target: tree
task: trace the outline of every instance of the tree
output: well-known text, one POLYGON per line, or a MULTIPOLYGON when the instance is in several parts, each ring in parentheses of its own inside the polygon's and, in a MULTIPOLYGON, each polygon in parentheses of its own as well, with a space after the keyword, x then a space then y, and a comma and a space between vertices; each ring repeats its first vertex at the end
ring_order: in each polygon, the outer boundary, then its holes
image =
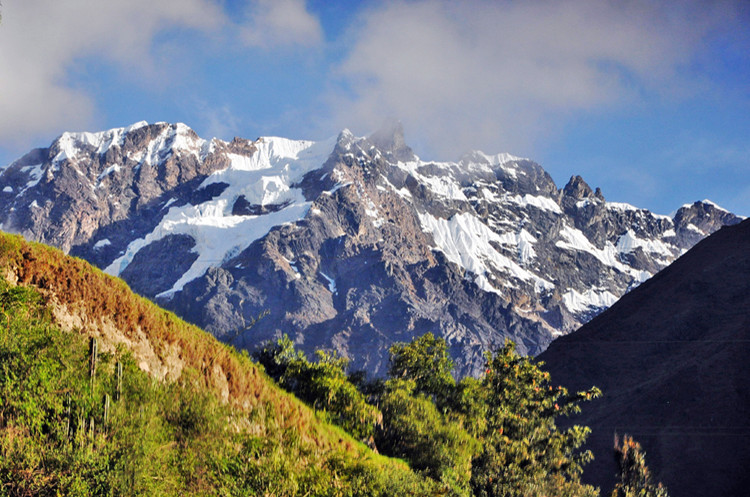
POLYGON ((455 495, 470 495, 471 459, 478 449, 478 443, 464 428, 461 424, 447 414, 440 412, 430 398, 421 393, 416 393, 416 385, 414 380, 392 379, 387 381, 380 405, 383 415, 383 422, 376 432, 376 442, 379 449, 385 454, 407 460, 412 468, 441 483, 455 495))
POLYGON ((349 360, 321 350, 316 351, 316 362, 309 361, 301 351, 295 349, 293 342, 285 335, 275 342, 268 342, 262 345, 260 349, 254 353, 254 357, 262 364, 270 376, 274 378, 280 385, 317 409, 327 413, 332 422, 340 426, 356 438, 363 441, 371 442, 375 427, 381 416, 377 407, 370 405, 365 397, 347 377, 346 372, 349 360))
POLYGON ((442 338, 437 338, 430 332, 408 343, 399 342, 389 348, 390 358, 389 376, 394 379, 411 380, 415 383, 414 393, 430 396, 440 408, 444 408, 448 400, 452 395, 456 385, 452 375, 453 363, 448 354, 446 341, 442 338))
POLYGON ((579 483, 583 465, 593 458, 591 451, 579 451, 590 432, 588 428, 577 426, 561 431, 555 425, 556 417, 580 412, 579 402, 598 397, 601 393, 596 387, 570 396, 565 388, 550 386, 550 375, 540 369, 541 364, 517 354, 513 343, 507 340, 505 345, 488 359, 486 373, 482 381, 487 406, 486 427, 480 440, 484 449, 473 461, 471 484, 475 496, 582 495, 597 495, 594 488, 579 483))
POLYGON ((668 497, 667 489, 660 483, 654 484, 649 470, 645 463, 645 453, 638 442, 628 435, 623 435, 621 446, 616 433, 615 436, 614 454, 620 470, 620 482, 616 484, 611 496, 616 497, 668 497))
POLYGON ((288 336, 284 333, 283 337, 273 341, 269 340, 262 343, 253 353, 253 357, 258 363, 262 365, 268 375, 278 382, 284 374, 291 363, 301 360, 306 360, 303 352, 295 349, 294 344, 288 336))

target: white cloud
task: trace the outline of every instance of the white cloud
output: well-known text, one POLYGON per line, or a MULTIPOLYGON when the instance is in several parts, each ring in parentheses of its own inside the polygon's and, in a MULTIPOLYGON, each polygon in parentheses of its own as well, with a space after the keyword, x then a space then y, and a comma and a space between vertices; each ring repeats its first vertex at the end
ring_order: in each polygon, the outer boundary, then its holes
POLYGON ((213 138, 217 138, 225 140, 230 140, 235 136, 237 136, 241 127, 241 119, 236 116, 229 105, 211 106, 203 102, 196 105, 197 110, 200 117, 199 122, 202 124, 201 129, 196 129, 200 135, 207 139, 213 138))
POLYGON ((0 72, 3 76, 0 94, 0 143, 7 144, 14 140, 30 140, 35 135, 84 126, 91 122, 95 109, 91 96, 69 85, 66 77, 72 65, 88 57, 95 57, 131 72, 147 74, 154 70, 155 63, 150 52, 156 35, 167 28, 180 27, 203 30, 214 29, 220 24, 223 14, 214 4, 206 0, 134 0, 110 2, 92 2, 88 0, 26 0, 6 3, 3 10, 3 21, 0 27, 0 72))
POLYGON ((272 47, 300 45, 307 46, 314 46, 320 44, 323 39, 322 28, 318 19, 307 11, 304 0, 259 0, 249 5, 249 21, 241 28, 243 40, 249 45, 266 48, 272 47))
POLYGON ((352 49, 339 68, 339 80, 348 92, 345 98, 338 89, 332 100, 339 111, 337 125, 372 129, 386 116, 397 116, 404 122, 411 141, 420 142, 435 154, 458 154, 469 148, 483 148, 489 152, 502 150, 520 154, 573 112, 605 109, 609 105, 637 102, 644 92, 663 96, 685 92, 688 80, 682 77, 705 34, 727 17, 721 3, 703 4, 698 2, 660 3, 640 1, 620 2, 595 0, 557 1, 490 1, 474 0, 462 1, 393 1, 367 11, 350 34, 352 49))
MULTIPOLYGON (((189 73, 193 64, 190 52, 206 50, 216 53, 226 51, 239 38, 251 45, 267 48, 321 42, 322 30, 316 18, 306 11, 304 2, 293 0, 257 0, 246 5, 251 14, 246 23, 231 22, 217 0, 129 0, 125 1, 57 0, 18 0, 3 3, 3 17, 0 31, 0 145, 20 152, 45 135, 55 135, 64 130, 86 129, 102 119, 92 92, 70 83, 71 69, 82 69, 84 74, 88 63, 110 65, 119 75, 131 78, 138 91, 151 87, 165 87, 189 73), (206 43, 192 40, 183 47, 172 35, 192 32, 204 34, 206 43)), ((223 130, 217 120, 209 124, 218 132, 236 126, 234 120, 225 124, 223 130)), ((229 116, 226 109, 220 109, 215 115, 229 116)), ((95 88, 99 82, 95 79, 88 88, 95 88)), ((206 55, 199 52, 195 60, 206 55)))

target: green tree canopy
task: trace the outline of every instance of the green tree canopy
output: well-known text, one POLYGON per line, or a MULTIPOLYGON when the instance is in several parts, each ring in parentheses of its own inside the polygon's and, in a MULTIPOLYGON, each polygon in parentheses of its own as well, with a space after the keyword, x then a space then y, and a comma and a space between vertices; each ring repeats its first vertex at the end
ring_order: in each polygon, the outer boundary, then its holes
POLYGON ((389 376, 394 379, 411 380, 415 385, 414 392, 424 394, 433 398, 439 407, 443 407, 452 394, 455 387, 455 381, 452 375, 453 363, 448 353, 446 341, 442 338, 437 338, 430 332, 408 343, 399 342, 389 348, 390 356, 389 376))
POLYGON ((551 488, 579 495, 595 495, 594 488, 579 484, 583 465, 594 457, 589 451, 579 451, 590 432, 588 428, 577 426, 560 431, 554 422, 557 417, 581 411, 578 403, 599 396, 601 392, 596 387, 570 396, 565 388, 550 386, 550 374, 540 369, 541 364, 529 358, 518 355, 512 342, 507 341, 505 345, 489 358, 486 373, 482 381, 487 405, 486 428, 482 438, 483 451, 474 459, 471 480, 474 495, 485 497, 498 496, 559 495, 551 488))
POLYGON ((326 412, 332 421, 360 440, 371 442, 375 427, 381 417, 380 411, 374 406, 368 403, 366 398, 347 377, 346 370, 349 361, 335 354, 319 350, 315 352, 317 361, 311 362, 305 357, 304 353, 295 349, 293 342, 285 335, 276 341, 263 344, 254 356, 264 367, 270 376, 277 380, 280 385, 317 409, 326 412))

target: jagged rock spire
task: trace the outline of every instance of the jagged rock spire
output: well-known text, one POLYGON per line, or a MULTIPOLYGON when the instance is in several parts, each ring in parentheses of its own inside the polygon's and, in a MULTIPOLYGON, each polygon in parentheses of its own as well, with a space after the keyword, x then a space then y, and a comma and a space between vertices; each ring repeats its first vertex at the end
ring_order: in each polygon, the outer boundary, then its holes
POLYGON ((589 198, 594 195, 593 191, 589 185, 584 181, 582 177, 578 175, 573 175, 563 189, 564 195, 578 199, 589 198))
POLYGON ((397 120, 387 120, 378 130, 368 137, 368 140, 385 154, 391 154, 394 159, 402 161, 410 161, 416 159, 412 149, 406 143, 404 137, 404 131, 402 123, 397 120))

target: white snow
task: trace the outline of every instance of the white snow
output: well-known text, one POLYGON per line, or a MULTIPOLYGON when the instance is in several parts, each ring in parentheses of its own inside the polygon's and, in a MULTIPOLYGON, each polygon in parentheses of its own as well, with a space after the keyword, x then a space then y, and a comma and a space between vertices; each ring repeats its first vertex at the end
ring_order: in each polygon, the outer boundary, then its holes
MULTIPOLYGON (((599 260, 603 264, 612 267, 633 277, 637 282, 644 281, 652 276, 649 272, 640 271, 622 263, 619 259, 620 250, 610 242, 606 242, 605 247, 600 249, 593 245, 580 230, 573 228, 569 226, 565 226, 560 232, 563 240, 558 240, 555 245, 560 248, 569 250, 580 251, 589 253, 599 260)), ((668 250, 664 244, 658 242, 663 247, 668 250)))
POLYGON ((3 192, 6 193, 13 193, 14 190, 13 189, 11 186, 7 186, 3 188, 3 192))
POLYGON ((618 300, 616 296, 605 290, 588 289, 582 294, 573 289, 569 289, 562 297, 563 303, 571 312, 576 313, 585 312, 597 309, 610 307, 618 300))
POLYGON ((542 196, 535 196, 530 194, 526 194, 522 197, 519 195, 511 196, 509 195, 504 198, 524 208, 531 206, 536 207, 536 208, 558 214, 562 214, 562 211, 560 207, 555 201, 548 197, 542 196))
POLYGON ((367 202, 365 212, 369 217, 373 219, 373 226, 378 229, 385 221, 383 217, 381 216, 379 211, 376 206, 372 200, 368 199, 367 202))
MULTIPOLYGON (((493 270, 503 272, 524 281, 533 282, 540 288, 554 288, 553 284, 528 271, 506 256, 497 251, 491 242, 499 244, 507 244, 509 240, 496 233, 483 223, 475 216, 469 213, 458 214, 447 220, 435 217, 426 213, 419 213, 420 223, 424 231, 431 233, 438 249, 444 253, 449 260, 477 276, 475 282, 485 290, 499 292, 487 279, 487 274, 493 270)), ((529 240, 522 235, 525 241, 529 240)))
POLYGON ((284 260, 288 263, 295 274, 295 279, 300 279, 301 275, 299 270, 296 264, 296 261, 290 260, 285 257, 284 256, 284 260))
POLYGON ((97 178, 98 181, 100 181, 105 177, 113 173, 119 172, 121 169, 120 165, 116 164, 111 166, 110 166, 103 171, 97 178))
POLYGON ((728 210, 708 199, 703 199, 701 202, 705 204, 710 205, 717 209, 725 212, 729 212, 728 210))
POLYGON ((518 233, 508 232, 500 235, 499 240, 501 244, 517 247, 518 253, 518 259, 524 264, 529 263, 536 255, 533 245, 537 242, 537 239, 530 234, 525 229, 521 229, 518 233))
POLYGON ((106 246, 111 245, 111 243, 109 239, 103 239, 99 241, 93 246, 94 251, 95 250, 99 250, 106 246))
POLYGON ((335 280, 327 275, 321 271, 319 273, 328 283, 328 287, 329 291, 333 294, 337 294, 337 288, 335 280))
POLYGON ((504 165, 510 162, 525 160, 528 160, 506 153, 501 153, 493 155, 489 155, 479 150, 474 150, 463 157, 460 162, 463 165, 479 165, 500 166, 504 165))
POLYGON ((632 230, 628 230, 626 233, 619 237, 616 247, 619 252, 624 253, 630 253, 640 247, 645 253, 656 253, 671 258, 673 255, 672 251, 662 242, 658 240, 647 240, 639 238, 637 236, 632 230))
POLYGON ((625 211, 638 211, 642 209, 640 209, 632 205, 627 203, 617 202, 606 202, 606 206, 614 210, 625 211))
POLYGON ((418 161, 400 162, 397 163, 397 167, 411 174, 415 179, 429 188, 434 194, 448 199, 457 200, 468 200, 463 191, 460 184, 455 180, 451 174, 450 167, 454 164, 446 163, 439 163, 431 162, 427 163, 417 160, 418 161), (428 164, 444 170, 446 174, 438 175, 429 175, 421 173, 419 169, 428 164))
POLYGON ((126 127, 116 128, 96 133, 84 132, 67 132, 62 134, 58 139, 58 143, 60 147, 60 151, 53 160, 53 162, 59 162, 66 159, 73 159, 78 152, 78 144, 84 145, 96 148, 96 153, 100 154, 104 153, 112 146, 116 144, 121 146, 124 142, 124 137, 127 133, 148 125, 147 121, 141 121, 126 127))
POLYGON ((560 248, 590 253, 604 265, 615 267, 623 271, 629 271, 617 258, 618 251, 612 243, 607 242, 604 249, 600 249, 593 245, 580 230, 566 225, 560 232, 563 239, 556 242, 556 246, 560 248))
POLYGON ((693 224, 691 223, 686 225, 686 228, 699 234, 702 236, 705 236, 706 234, 705 232, 693 224))
POLYGON ((306 201, 300 189, 290 187, 309 171, 321 167, 335 146, 335 138, 324 142, 296 141, 280 138, 269 137, 260 139, 255 144, 258 150, 249 158, 234 155, 228 168, 214 173, 204 180, 199 189, 220 181, 230 185, 218 196, 207 202, 197 205, 172 206, 153 231, 142 238, 132 241, 126 249, 124 254, 111 263, 106 269, 109 274, 118 275, 125 269, 139 250, 151 243, 171 234, 187 234, 196 241, 193 251, 199 255, 190 268, 171 288, 157 296, 168 296, 182 289, 186 283, 202 275, 209 267, 218 265, 266 234, 271 228, 304 218, 310 208, 311 202, 306 201), (284 209, 257 216, 232 216, 232 207, 239 195, 243 195, 250 204, 289 203, 284 209))
POLYGON ((28 173, 31 179, 29 180, 20 193, 22 193, 26 190, 38 184, 43 174, 43 169, 42 164, 37 164, 33 165, 25 166, 20 171, 28 173))

